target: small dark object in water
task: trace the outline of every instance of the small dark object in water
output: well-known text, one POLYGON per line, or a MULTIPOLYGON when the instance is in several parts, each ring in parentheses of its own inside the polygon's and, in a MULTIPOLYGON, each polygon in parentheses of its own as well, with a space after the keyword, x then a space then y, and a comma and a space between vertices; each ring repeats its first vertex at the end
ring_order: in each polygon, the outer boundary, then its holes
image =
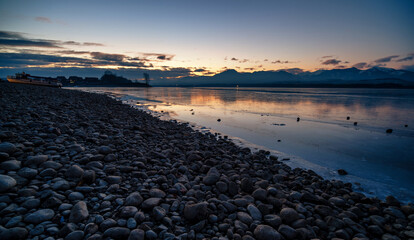
POLYGON ((280 138, 278 141, 277 139, 277 142, 281 142, 280 138))
POLYGON ((348 115, 346 119, 349 120, 350 120, 350 117, 348 115))
POLYGON ((386 133, 392 133, 393 130, 392 129, 388 129, 387 128, 386 133))
POLYGON ((298 117, 297 120, 298 123, 300 121, 300 117, 298 117))
POLYGON ((358 125, 357 124, 357 122, 354 122, 354 126, 358 125))
POLYGON ((406 125, 405 123, 404 127, 408 127, 407 123, 406 125))
POLYGON ((192 115, 194 115, 194 112, 192 112, 192 115))
POLYGON ((193 109, 189 110, 192 111, 193 111, 193 109))
POLYGON ((228 135, 227 137, 225 134, 224 139, 228 139, 228 135))
POLYGON ((217 119, 218 122, 221 122, 221 119, 217 119))
POLYGON ((162 113, 165 111, 161 110, 161 114, 162 113))
POLYGON ((342 175, 347 175, 348 174, 347 171, 343 170, 345 169, 340 169, 336 171, 339 173, 337 174, 342 175))
POLYGON ((282 161, 286 161, 290 160, 290 158, 283 158, 282 161))

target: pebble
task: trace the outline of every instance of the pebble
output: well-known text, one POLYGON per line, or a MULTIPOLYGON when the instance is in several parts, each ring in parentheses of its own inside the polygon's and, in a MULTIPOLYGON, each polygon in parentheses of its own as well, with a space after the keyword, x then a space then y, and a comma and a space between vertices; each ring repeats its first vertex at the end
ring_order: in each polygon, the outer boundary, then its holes
POLYGON ((13 227, 15 228, 5 229, 0 232, 0 239, 5 240, 22 240, 27 238, 28 232, 26 229, 27 228, 17 227, 13 227))
POLYGON ((53 218, 55 214, 53 210, 51 209, 40 209, 42 210, 35 211, 35 212, 28 215, 24 218, 24 221, 29 223, 38 224, 45 221, 49 220, 53 218))
POLYGON ((284 222, 289 223, 287 224, 291 223, 296 220, 299 219, 299 215, 296 211, 295 209, 289 208, 283 208, 280 212, 280 217, 283 221, 284 222))
POLYGON ((2 142, 4 143, 0 143, 0 152, 3 152, 9 154, 13 154, 17 149, 15 145, 9 142, 2 142))
POLYGON ((7 160, 9 161, 5 161, 1 163, 0 164, 0 169, 2 169, 8 171, 15 171, 20 169, 21 167, 21 162, 16 160, 7 160))
POLYGON ((84 232, 80 230, 76 230, 78 231, 74 231, 68 234, 65 238, 65 240, 76 240, 83 239, 84 235, 84 232))
POLYGON ((254 235, 257 240, 277 240, 281 239, 281 235, 276 230, 271 227, 267 225, 259 225, 255 228, 254 233, 254 235))
POLYGON ((141 195, 137 192, 133 192, 135 193, 132 193, 126 198, 125 205, 130 206, 134 206, 139 207, 143 201, 143 199, 141 195))
POLYGON ((118 227, 113 227, 106 230, 103 235, 104 238, 123 239, 127 239, 129 237, 130 231, 128 228, 118 227))
POLYGON ((151 198, 147 199, 141 204, 142 208, 147 209, 151 209, 156 206, 160 204, 161 200, 161 198, 151 198))
POLYGON ((79 202, 75 204, 72 208, 70 213, 69 222, 78 223, 86 219, 89 215, 89 214, 86 203, 83 201, 79 201, 79 202))
POLYGON ((205 202, 200 202, 202 203, 191 204, 187 203, 184 208, 184 216, 187 220, 191 221, 202 220, 206 219, 208 216, 208 204, 205 202))
POLYGON ((31 179, 37 176, 38 172, 38 170, 26 167, 23 167, 25 168, 21 168, 18 172, 18 175, 25 178, 30 179, 31 179))
POLYGON ((4 192, 14 187, 17 183, 15 179, 7 175, 0 174, 0 192, 4 192))
POLYGON ((247 210, 252 218, 255 220, 259 220, 259 222, 262 218, 262 215, 260 211, 257 207, 252 204, 250 204, 247 206, 247 210))

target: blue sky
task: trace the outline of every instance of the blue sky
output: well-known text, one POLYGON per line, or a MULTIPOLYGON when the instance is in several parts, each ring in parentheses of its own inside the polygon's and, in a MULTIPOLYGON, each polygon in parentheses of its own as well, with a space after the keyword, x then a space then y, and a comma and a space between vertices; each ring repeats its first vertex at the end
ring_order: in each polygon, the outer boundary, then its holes
POLYGON ((0 46, 0 74, 28 68, 64 72, 62 68, 71 69, 82 68, 80 72, 92 74, 103 68, 133 71, 148 70, 166 78, 179 76, 181 74, 211 74, 228 69, 235 69, 239 71, 253 71, 298 68, 309 71, 357 66, 362 69, 376 66, 413 69, 414 37, 414 1, 386 1, 382 0, 352 1, 315 1, 0 1, 0 31, 7 33, 0 46), (12 41, 20 40, 54 41, 55 47, 19 45, 12 41), (63 57, 60 61, 57 57, 45 59, 45 55, 63 57), (82 59, 83 65, 76 65, 77 58, 82 59), (38 58, 43 60, 36 65, 38 58), (65 65, 70 57, 70 64, 65 65), (98 44, 82 44, 86 42, 98 44))

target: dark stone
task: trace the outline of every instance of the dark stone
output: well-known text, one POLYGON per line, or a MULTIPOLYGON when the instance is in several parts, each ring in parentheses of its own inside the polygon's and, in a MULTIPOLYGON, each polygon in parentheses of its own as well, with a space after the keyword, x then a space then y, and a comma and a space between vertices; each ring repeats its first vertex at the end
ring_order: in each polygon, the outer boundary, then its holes
POLYGON ((203 179, 203 183, 209 186, 212 185, 214 185, 220 178, 220 174, 216 168, 215 167, 211 167, 207 174, 203 179))
POLYGON ((7 175, 4 175, 0 174, 0 192, 4 192, 14 187, 17 183, 15 179, 7 175))
POLYGON ((206 219, 208 216, 208 203, 206 202, 200 202, 202 203, 191 204, 187 203, 184 208, 184 216, 187 220, 192 221, 198 221, 206 219))
POLYGON ((89 214, 86 203, 84 201, 80 201, 74 205, 71 210, 69 218, 69 222, 79 223, 88 218, 89 214))
POLYGON ((154 207, 159 205, 161 201, 161 199, 159 198, 151 198, 147 199, 143 202, 142 203, 141 207, 145 209, 152 209, 154 207))
POLYGON ((5 229, 0 232, 0 239, 5 240, 22 240, 27 238, 28 232, 26 229, 27 228, 17 227, 13 227, 15 228, 5 229))
POLYGON ((341 169, 337 170, 339 175, 347 175, 348 174, 347 171, 344 170, 344 169, 341 169))
POLYGON ((79 230, 75 231, 74 231, 68 234, 65 238, 65 240, 76 240, 83 239, 84 235, 84 232, 79 230))
POLYGON ((267 191, 265 189, 259 188, 260 189, 256 189, 252 194, 253 197, 257 200, 261 201, 265 201, 267 196, 267 191))
POLYGON ((120 213, 120 217, 125 218, 133 217, 138 211, 138 209, 134 206, 126 206, 124 207, 123 207, 120 213))
POLYGON ((298 219, 299 219, 299 214, 294 209, 290 208, 283 208, 280 212, 280 216, 283 221, 284 222, 288 223, 288 224, 293 222, 298 219))
POLYGON ((134 206, 138 207, 143 202, 143 198, 142 197, 138 192, 133 192, 135 193, 131 193, 126 199, 125 204, 127 206, 134 206))
POLYGON ((24 218, 24 221, 28 223, 38 224, 45 221, 49 220, 53 218, 55 213, 54 212, 52 209, 42 209, 28 215, 24 218))
POLYGON ((253 181, 249 178, 243 178, 241 181, 240 187, 242 191, 246 192, 247 193, 252 193, 254 189, 253 185, 253 181))
POLYGON ((291 227, 287 225, 282 225, 278 228, 278 232, 283 235, 285 239, 296 239, 297 234, 296 230, 291 227))
POLYGON ((67 179, 75 180, 79 180, 83 177, 84 171, 80 166, 76 165, 71 165, 73 166, 69 167, 65 174, 65 175, 67 179))
POLYGON ((11 154, 18 150, 17 149, 15 145, 11 143, 7 142, 2 142, 4 143, 0 143, 0 152, 6 152, 4 153, 11 154))
POLYGON ((127 228, 119 227, 114 227, 107 229, 104 233, 104 238, 122 239, 128 239, 130 232, 131 231, 127 228))
POLYGON ((259 225, 255 228, 254 233, 254 235, 257 240, 279 240, 281 239, 281 235, 276 230, 271 227, 267 225, 259 225))

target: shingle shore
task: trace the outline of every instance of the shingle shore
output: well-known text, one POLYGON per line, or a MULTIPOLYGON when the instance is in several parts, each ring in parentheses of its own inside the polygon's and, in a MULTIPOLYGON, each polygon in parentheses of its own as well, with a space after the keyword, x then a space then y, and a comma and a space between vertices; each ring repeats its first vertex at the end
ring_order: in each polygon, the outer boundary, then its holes
POLYGON ((400 204, 394 197, 388 197, 385 202, 353 191, 350 183, 323 179, 311 170, 292 169, 264 151, 252 152, 248 149, 239 147, 230 141, 216 138, 213 134, 194 131, 185 124, 162 120, 103 95, 53 88, 0 83, 0 239, 209 239, 407 239, 414 238, 414 206, 400 204))

